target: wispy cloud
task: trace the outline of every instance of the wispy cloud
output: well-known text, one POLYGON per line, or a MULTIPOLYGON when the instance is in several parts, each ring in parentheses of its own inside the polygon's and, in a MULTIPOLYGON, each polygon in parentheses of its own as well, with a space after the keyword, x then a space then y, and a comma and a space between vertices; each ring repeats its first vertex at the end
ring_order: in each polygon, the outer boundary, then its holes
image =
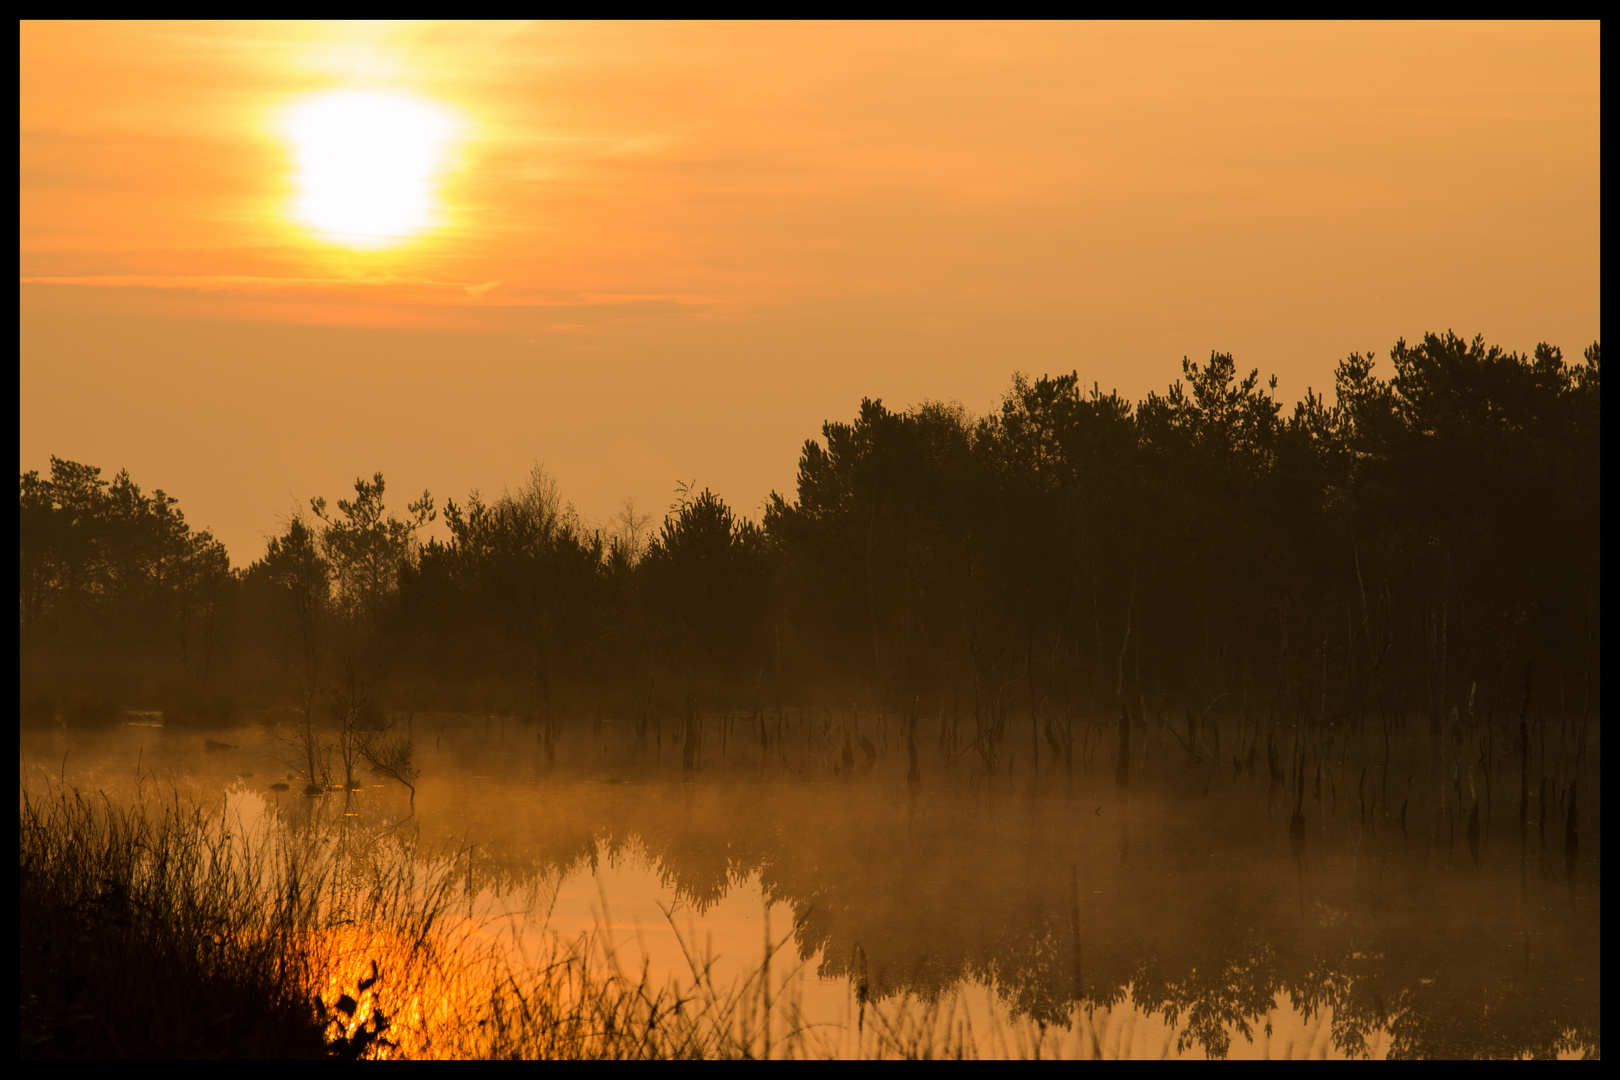
POLYGON ((398 276, 345 277, 290 277, 243 275, 194 275, 118 274, 110 275, 20 275, 18 283, 96 288, 172 290, 263 295, 282 293, 370 294, 392 300, 407 298, 414 302, 474 306, 520 307, 608 307, 662 305, 690 307, 713 307, 736 302, 736 297, 711 294, 581 292, 562 290, 508 289, 495 293, 505 283, 498 281, 471 283, 398 276))

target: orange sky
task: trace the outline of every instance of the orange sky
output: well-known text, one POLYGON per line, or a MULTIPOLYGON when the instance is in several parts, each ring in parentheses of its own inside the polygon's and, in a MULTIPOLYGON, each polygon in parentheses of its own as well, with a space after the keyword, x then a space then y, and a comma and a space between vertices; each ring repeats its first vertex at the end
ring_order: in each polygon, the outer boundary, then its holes
POLYGON ((53 452, 167 488, 245 564, 291 511, 381 468, 399 495, 497 493, 543 461, 587 520, 604 521, 628 495, 661 514, 679 479, 710 486, 752 517, 770 488, 791 491, 798 448, 828 418, 849 419, 864 394, 896 407, 953 398, 979 414, 995 406, 1014 372, 1078 372, 1135 398, 1177 376, 1181 357, 1219 349, 1280 378, 1285 399, 1328 383, 1338 357, 1446 328, 1524 351, 1547 339, 1573 357, 1600 334, 1600 33, 1598 25, 1062 25, 22 24, 20 49, 20 464, 44 470, 53 452), (306 95, 345 88, 402 93, 442 105, 463 123, 439 180, 439 225, 391 249, 348 251, 289 219, 294 162, 277 117, 306 95))

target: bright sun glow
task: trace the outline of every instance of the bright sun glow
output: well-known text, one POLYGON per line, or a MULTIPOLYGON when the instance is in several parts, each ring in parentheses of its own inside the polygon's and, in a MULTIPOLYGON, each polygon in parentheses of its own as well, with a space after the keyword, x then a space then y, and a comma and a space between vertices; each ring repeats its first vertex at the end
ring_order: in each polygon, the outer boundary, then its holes
POLYGON ((296 153, 298 191, 293 216, 331 241, 351 247, 378 247, 399 241, 434 223, 434 182, 455 124, 445 110, 416 98, 379 92, 332 92, 309 98, 289 111, 287 129, 296 153))

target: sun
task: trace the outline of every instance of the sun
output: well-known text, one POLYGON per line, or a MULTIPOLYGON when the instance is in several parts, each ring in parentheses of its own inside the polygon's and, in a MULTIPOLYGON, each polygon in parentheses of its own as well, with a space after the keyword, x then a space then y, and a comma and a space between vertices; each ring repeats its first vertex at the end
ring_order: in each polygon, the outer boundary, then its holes
POLYGON ((297 192, 292 209, 294 218, 330 242, 353 248, 375 248, 397 243, 435 224, 435 182, 456 123, 447 110, 415 97, 392 93, 338 90, 306 98, 287 111, 285 129, 295 155, 297 192))

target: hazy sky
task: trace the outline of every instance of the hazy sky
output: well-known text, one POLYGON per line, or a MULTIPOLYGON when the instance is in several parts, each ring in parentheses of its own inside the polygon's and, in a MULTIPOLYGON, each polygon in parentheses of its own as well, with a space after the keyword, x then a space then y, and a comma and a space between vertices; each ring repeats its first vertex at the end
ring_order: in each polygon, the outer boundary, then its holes
POLYGON ((241 565, 309 495, 343 496, 358 475, 384 470, 398 508, 426 486, 439 498, 501 492, 543 461, 587 521, 606 520, 627 495, 660 515, 681 479, 711 487, 752 517, 771 488, 790 493, 801 443, 872 395, 893 407, 953 398, 979 414, 996 406, 1013 372, 1070 372, 1138 399, 1216 348, 1278 377, 1286 400, 1328 384, 1338 358, 1445 328, 1523 351, 1546 339, 1573 357, 1600 334, 1600 30, 1598 25, 1058 25, 22 24, 20 38, 20 467, 45 469, 53 452, 169 490, 194 524, 213 527, 241 565), (300 168, 287 117, 298 104, 341 90, 402 96, 437 109, 455 127, 433 176, 432 225, 395 245, 354 249, 299 222, 300 168))

